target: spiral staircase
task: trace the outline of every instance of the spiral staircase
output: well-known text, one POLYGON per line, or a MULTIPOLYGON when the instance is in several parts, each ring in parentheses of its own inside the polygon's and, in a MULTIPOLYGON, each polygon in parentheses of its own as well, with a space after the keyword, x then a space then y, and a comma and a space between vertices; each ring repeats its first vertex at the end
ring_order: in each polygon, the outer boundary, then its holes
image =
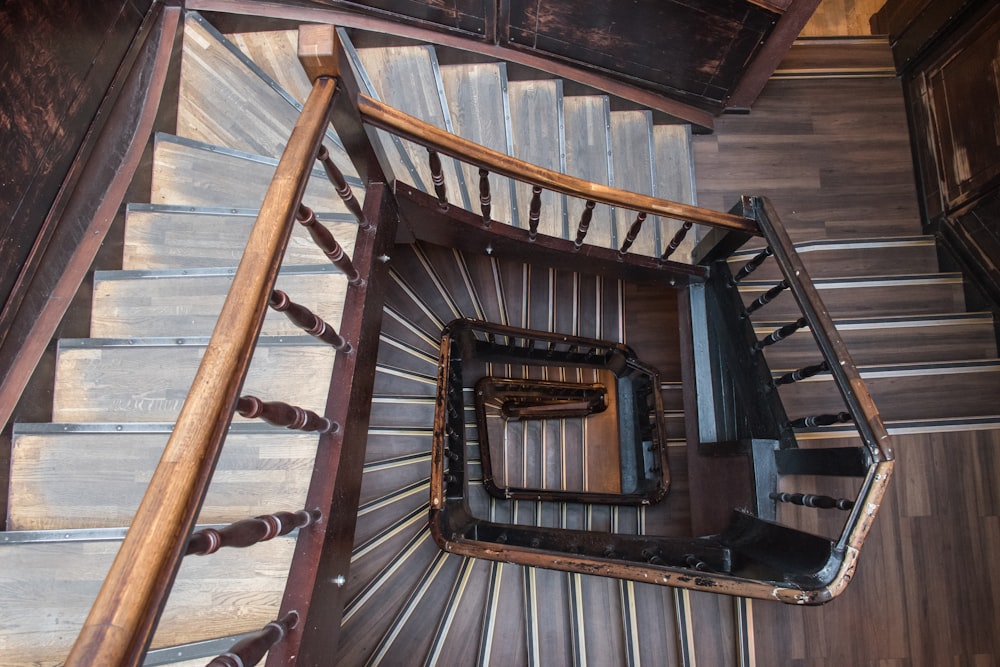
MULTIPOLYGON (((461 556, 438 549, 427 521, 440 339, 447 324, 460 318, 626 344, 659 372, 672 488, 664 501, 651 506, 573 505, 556 501, 483 500, 512 523, 632 534, 654 525, 663 536, 697 535, 699 490, 690 484, 699 471, 685 437, 677 290, 657 289, 627 281, 418 241, 398 244, 385 259, 389 271, 357 524, 339 646, 329 664, 696 665, 753 664, 747 600, 641 582, 461 556)), ((56 664, 65 657, 127 528, 190 385, 271 175, 310 86, 295 56, 294 31, 222 34, 193 11, 185 19, 175 132, 155 135, 150 201, 128 207, 122 270, 95 274, 90 338, 59 341, 52 424, 16 424, 7 532, 0 536, 0 581, 5 628, 0 635, 0 664, 56 664)), ((341 33, 359 79, 373 97, 477 143, 568 174, 674 200, 696 203, 689 127, 655 124, 648 110, 613 110, 606 95, 565 95, 559 78, 509 79, 504 63, 440 64, 433 46, 381 45, 362 35, 357 48, 341 33)), ((943 428, 966 418, 994 424, 1000 375, 992 317, 966 310, 960 275, 938 272, 933 240, 916 236, 851 239, 795 239, 890 428, 943 428)), ((255 547, 184 560, 146 664, 192 663, 276 618, 294 546, 293 533, 255 547)), ((213 526, 303 505, 319 438, 236 417, 197 523, 213 526)), ((322 412, 335 353, 273 312, 268 315, 243 391, 322 412)), ((348 283, 303 231, 294 231, 277 286, 338 328, 348 283)), ((351 255, 358 225, 318 167, 304 198, 351 255)), ((842 410, 828 379, 820 376, 781 389, 789 415, 823 414, 842 410)), ((430 193, 434 181, 423 154, 382 135, 396 177, 430 193)), ((776 375, 814 363, 818 353, 812 338, 803 333, 767 350, 767 363, 776 375)), ((493 184, 493 218, 524 228, 531 191, 498 178, 493 184)), ((632 224, 631 213, 598 207, 586 242, 617 248, 632 224)), ((444 160, 444 184, 460 206, 476 210, 478 176, 472 168, 444 160)), ((547 200, 538 233, 573 240, 578 212, 559 196, 547 200)), ((632 251, 659 257, 680 223, 660 218, 645 226, 632 251)), ((805 507, 779 506, 784 522, 822 534, 835 534, 834 522, 805 507)), ((754 324, 761 338, 797 315, 788 296, 775 300, 754 324)), ((817 444, 855 442, 858 436, 836 426, 804 429, 798 437, 817 444)), ((748 304, 780 278, 767 263, 741 284, 748 304)), ((360 182, 331 127, 326 145, 361 199, 360 182)), ((856 493, 857 480, 816 477, 817 492, 840 498, 856 493)), ((750 246, 730 259, 734 272, 757 252, 750 246)), ((686 260, 698 239, 692 235, 676 252, 686 260)), ((553 370, 544 380, 566 380, 566 371, 553 370)))

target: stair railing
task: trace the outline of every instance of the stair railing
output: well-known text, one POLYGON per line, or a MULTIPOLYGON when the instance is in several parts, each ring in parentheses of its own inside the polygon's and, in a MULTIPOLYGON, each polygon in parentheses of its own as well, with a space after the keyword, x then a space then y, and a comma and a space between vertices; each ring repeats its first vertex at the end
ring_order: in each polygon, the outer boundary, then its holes
MULTIPOLYGON (((294 323, 348 355, 352 346, 317 316, 273 289, 296 217, 308 227, 320 246, 355 286, 365 282, 333 238, 301 202, 314 161, 326 157, 321 145, 333 110, 337 74, 336 55, 300 42, 300 54, 314 85, 293 130, 268 189, 230 289, 192 385, 161 458, 115 560, 67 660, 67 665, 140 665, 185 554, 209 554, 224 546, 245 547, 325 520, 317 508, 255 517, 218 530, 210 529, 192 533, 235 409, 245 416, 261 417, 269 423, 308 431, 335 432, 339 424, 308 410, 276 401, 268 402, 240 393, 268 307, 285 312, 294 323)), ((300 615, 293 609, 211 664, 255 664, 272 645, 294 628, 300 615)), ((351 206, 351 195, 341 174, 324 159, 324 167, 363 229, 368 226, 359 206, 351 206)))
POLYGON ((545 190, 573 197, 584 202, 584 208, 575 232, 574 245, 577 250, 581 247, 589 229, 594 208, 598 204, 634 211, 637 215, 619 249, 619 255, 624 256, 633 244, 645 219, 651 215, 679 220, 683 223, 660 258, 665 261, 672 255, 694 224, 750 235, 761 235, 754 220, 735 213, 726 213, 603 185, 557 172, 490 149, 436 127, 363 94, 358 94, 355 101, 362 119, 369 124, 426 148, 436 197, 442 208, 450 207, 439 152, 479 169, 480 181, 479 185, 483 227, 488 227, 493 222, 489 178, 492 173, 530 185, 532 192, 529 208, 528 239, 533 241, 537 237, 539 220, 543 213, 541 195, 545 190))

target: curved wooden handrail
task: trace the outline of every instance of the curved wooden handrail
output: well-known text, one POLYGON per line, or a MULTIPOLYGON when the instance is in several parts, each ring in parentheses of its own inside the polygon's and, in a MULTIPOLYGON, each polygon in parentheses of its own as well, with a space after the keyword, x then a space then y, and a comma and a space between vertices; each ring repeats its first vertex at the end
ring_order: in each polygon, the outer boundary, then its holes
POLYGON ((121 548, 66 662, 67 666, 114 665, 139 665, 181 562, 198 511, 204 497, 243 382, 304 190, 328 123, 336 85, 334 78, 318 78, 292 133, 270 185, 215 328, 174 429, 121 548))
POLYGON ((356 103, 362 118, 368 123, 426 147, 497 174, 581 199, 664 217, 759 235, 761 234, 755 220, 729 213, 725 213, 602 185, 547 169, 490 149, 436 127, 363 94, 358 94, 356 103))

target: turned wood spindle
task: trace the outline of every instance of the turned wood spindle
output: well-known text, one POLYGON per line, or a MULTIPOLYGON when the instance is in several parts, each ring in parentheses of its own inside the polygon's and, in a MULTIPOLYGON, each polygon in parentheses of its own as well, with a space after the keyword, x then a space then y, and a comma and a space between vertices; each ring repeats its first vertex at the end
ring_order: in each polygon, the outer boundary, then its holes
POLYGON ((806 507, 825 509, 837 509, 847 511, 852 510, 855 504, 853 500, 822 495, 797 493, 776 492, 772 492, 769 497, 778 502, 793 504, 806 507))
POLYGON ((536 237, 540 219, 541 203, 541 199, 542 187, 535 185, 532 189, 532 196, 529 208, 529 239, 533 241, 536 237))
POLYGON ((785 325, 774 331, 764 338, 758 341, 754 348, 755 351, 759 351, 768 346, 778 342, 788 337, 807 325, 807 320, 803 317, 792 323, 785 325))
POLYGON ((350 343, 337 333, 335 329, 307 308, 290 300, 286 293, 277 289, 272 291, 269 301, 270 307, 276 311, 283 312, 290 321, 310 335, 330 345, 338 350, 348 353, 353 349, 350 343))
POLYGON ((807 378, 812 377, 820 373, 829 371, 829 366, 825 360, 819 364, 811 365, 792 371, 781 376, 775 380, 775 385, 778 386, 794 383, 807 378))
POLYGON ((329 230, 323 225, 319 223, 312 208, 300 204, 297 216, 298 221, 306 228, 317 245, 339 270, 345 274, 350 285, 357 286, 365 282, 353 265, 350 259, 329 230))
POLYGON ((342 173, 332 160, 324 144, 320 149, 318 156, 330 181, 335 185, 336 192, 341 198, 348 209, 355 217, 361 229, 366 229, 370 226, 363 212, 359 201, 354 197, 353 192, 342 173))
POLYGON ((321 515, 318 511, 299 510, 295 512, 278 512, 238 521, 219 529, 207 528, 194 532, 188 540, 185 555, 208 555, 214 553, 223 547, 243 548, 287 534, 297 528, 305 527, 319 520, 321 515))
POLYGON ((828 414, 805 417, 790 421, 789 426, 793 428, 807 428, 830 425, 849 422, 853 420, 851 414, 847 412, 842 412, 835 414, 828 414))
POLYGON ((259 418, 270 424, 308 432, 318 432, 322 433, 335 432, 338 428, 337 424, 328 419, 310 410, 277 401, 263 401, 257 397, 250 395, 242 395, 237 402, 237 413, 246 418, 259 418))
POLYGON ((587 200, 579 222, 577 234, 574 243, 575 249, 579 250, 588 231, 592 219, 593 211, 596 205, 596 201, 591 200, 587 200))
POLYGON ((637 236, 641 229, 643 223, 647 217, 646 212, 638 212, 635 220, 630 227, 625 238, 624 242, 619 251, 619 257, 623 257, 633 244, 637 236))
POLYGON ((682 227, 678 230, 670 242, 665 252, 662 254, 661 259, 664 260, 668 259, 676 250, 683 241, 689 230, 694 226, 692 222, 687 221, 683 223, 682 227))
POLYGON ((442 165, 440 158, 437 152, 431 149, 427 149, 428 151, 429 162, 434 190, 438 198, 440 207, 443 209, 448 209, 448 203, 442 165))
POLYGON ((489 171, 484 168, 479 168, 479 175, 480 179, 479 183, 480 203, 483 219, 484 227, 489 227, 491 222, 491 196, 489 180, 489 171))
POLYGON ((282 618, 269 623, 256 633, 237 642, 226 652, 212 660, 207 667, 251 667, 259 663, 271 648, 285 637, 288 631, 297 625, 299 617, 297 612, 291 611, 282 618))
POLYGON ((731 284, 737 284, 753 272, 769 257, 774 253, 770 247, 766 247, 764 250, 755 256, 743 266, 733 278, 731 284))
POLYGON ((783 291, 789 288, 789 281, 783 280, 752 302, 743 313, 743 317, 747 317, 757 310, 771 301, 783 291))

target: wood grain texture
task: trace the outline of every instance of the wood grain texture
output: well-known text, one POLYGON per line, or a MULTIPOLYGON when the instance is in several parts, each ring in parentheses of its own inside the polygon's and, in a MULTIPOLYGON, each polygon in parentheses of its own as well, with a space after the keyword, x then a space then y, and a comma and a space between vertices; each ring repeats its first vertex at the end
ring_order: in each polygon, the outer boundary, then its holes
MULTIPOLYGON (((604 185, 610 185, 611 170, 609 123, 609 107, 607 98, 595 96, 573 96, 564 98, 564 114, 566 130, 566 174, 604 185)), ((604 247, 620 247, 622 238, 614 235, 611 208, 600 204, 593 211, 593 216, 585 242, 604 247), (612 243, 617 237, 618 243, 612 243)), ((583 202, 573 199, 570 208, 570 239, 574 236, 580 212, 583 208, 583 202)))
MULTIPOLYGON (((8 521, 8 530, 42 530, 76 528, 116 527, 129 525, 170 433, 111 432, 21 433, 15 436, 11 475, 11 511, 8 521)), ((273 429, 269 432, 229 434, 198 519, 201 524, 225 524, 266 513, 304 508, 307 478, 315 455, 317 436, 273 429)))
MULTIPOLYGON (((4 643, 0 648, 0 664, 62 665, 119 547, 121 542, 18 544, 4 546, 0 551, 0 584, 6 592, 0 606, 5 619, 4 643), (26 578, 33 583, 29 586, 23 585, 26 578)), ((249 549, 226 549, 207 557, 188 557, 184 562, 152 643, 153 648, 184 643, 258 629, 276 616, 295 541, 281 537, 249 549)))
POLYGON ((821 0, 818 6, 802 31, 799 35, 812 37, 868 35, 872 34, 869 22, 872 16, 881 9, 884 4, 883 0, 821 0))
MULTIPOLYGON (((654 185, 657 196, 686 204, 697 205, 697 201, 694 177, 694 162, 691 143, 692 137, 690 125, 653 125, 653 153, 654 185)), ((689 232, 672 257, 675 261, 689 262, 693 248, 705 230, 699 226, 689 232)), ((657 249, 660 253, 664 252, 670 241, 681 227, 682 223, 676 220, 659 218, 659 243, 657 249)))
MULTIPOLYGON (((614 180, 615 187, 642 194, 659 196, 654 190, 653 179, 652 130, 652 116, 646 111, 616 111, 611 113, 611 125, 610 129, 612 149, 614 180)), ((656 216, 645 222, 645 231, 639 235, 629 252, 645 255, 657 255, 657 243, 656 216)), ((624 208, 617 208, 615 212, 616 237, 623 241, 635 217, 635 212, 624 208)))

